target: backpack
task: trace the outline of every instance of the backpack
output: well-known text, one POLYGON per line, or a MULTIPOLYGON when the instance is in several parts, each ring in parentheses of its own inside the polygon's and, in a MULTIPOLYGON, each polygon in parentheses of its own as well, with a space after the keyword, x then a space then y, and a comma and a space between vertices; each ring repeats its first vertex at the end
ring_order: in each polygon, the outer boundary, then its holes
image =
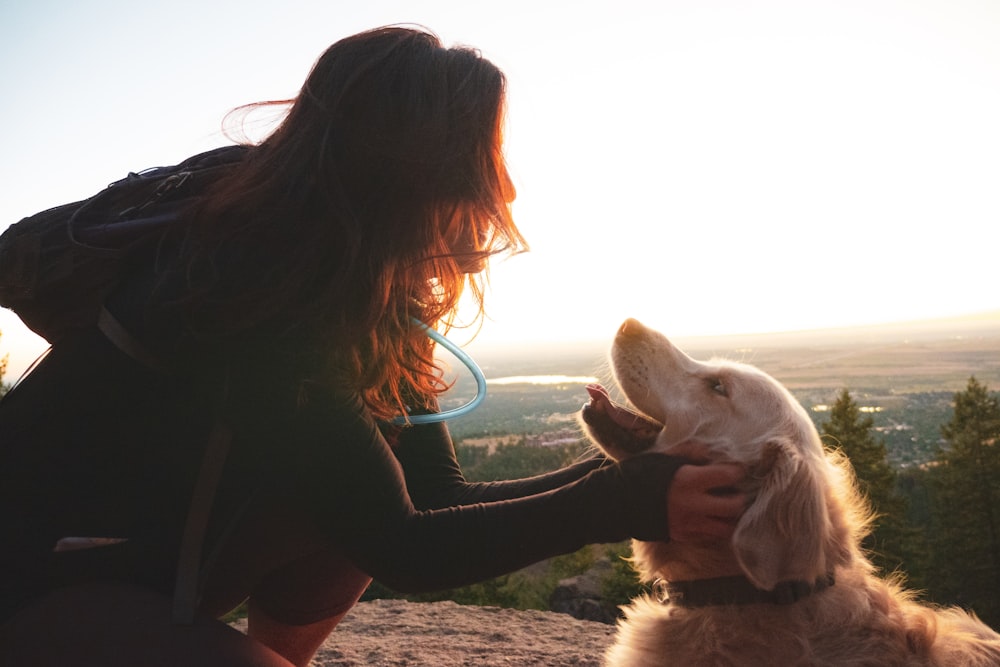
POLYGON ((248 150, 245 146, 227 146, 196 155, 174 166, 158 167, 131 173, 87 199, 55 207, 27 217, 12 225, 0 236, 0 306, 12 309, 30 329, 53 344, 70 331, 98 323, 104 301, 131 262, 156 243, 182 210, 201 194, 203 187, 227 167, 241 160, 248 150))
MULTIPOLYGON (((31 330, 53 343, 75 329, 95 325, 125 353, 145 365, 164 372, 170 371, 154 357, 104 308, 104 301, 133 262, 150 256, 142 251, 153 247, 186 206, 190 205, 225 168, 242 160, 248 149, 242 146, 227 146, 196 155, 174 166, 154 168, 130 174, 90 198, 43 211, 13 224, 0 237, 0 305, 14 311, 31 330)), ((197 477, 182 536, 174 594, 172 618, 178 624, 192 624, 197 603, 204 536, 214 496, 226 460, 232 435, 228 424, 217 416, 206 438, 205 454, 197 477)))

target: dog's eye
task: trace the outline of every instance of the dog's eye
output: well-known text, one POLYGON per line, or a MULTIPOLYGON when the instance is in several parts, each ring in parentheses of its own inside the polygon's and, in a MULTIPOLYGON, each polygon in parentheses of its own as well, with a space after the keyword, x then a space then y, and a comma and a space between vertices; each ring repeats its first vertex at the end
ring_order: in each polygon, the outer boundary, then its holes
POLYGON ((722 396, 727 396, 728 394, 725 386, 719 378, 710 378, 708 381, 708 385, 713 392, 718 394, 722 396))

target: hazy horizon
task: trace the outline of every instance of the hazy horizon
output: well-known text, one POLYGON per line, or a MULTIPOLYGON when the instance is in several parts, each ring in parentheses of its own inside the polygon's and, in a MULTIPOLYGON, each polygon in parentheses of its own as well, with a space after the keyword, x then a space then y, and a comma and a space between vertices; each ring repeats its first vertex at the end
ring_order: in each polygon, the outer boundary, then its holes
MULTIPOLYGON (((737 344, 772 347, 779 347, 783 345, 825 342, 868 342, 887 337, 898 341, 900 337, 918 339, 948 337, 955 335, 990 334, 1000 337, 1000 310, 948 317, 906 321, 876 323, 856 326, 792 331, 758 332, 695 336, 674 336, 668 331, 662 332, 680 346, 693 349, 726 348, 737 344)), ((449 338, 471 354, 489 357, 508 357, 545 355, 557 350, 564 354, 599 352, 609 346, 616 332, 613 328, 607 336, 563 341, 542 340, 494 341, 477 339, 468 344, 462 331, 453 332, 449 338)), ((12 311, 0 308, 0 358, 9 355, 5 382, 12 383, 49 347, 45 341, 31 332, 18 320, 12 311)), ((444 356, 448 356, 447 352, 439 351, 444 356)))
MULTIPOLYGON (((786 339, 842 340, 852 338, 908 335, 923 336, 947 335, 956 330, 972 332, 993 332, 1000 337, 1000 309, 934 318, 924 318, 913 320, 887 321, 844 326, 808 329, 768 331, 751 331, 716 334, 683 334, 676 336, 668 330, 658 329, 678 344, 689 344, 693 342, 760 341, 779 345, 786 339)), ((617 331, 613 327, 605 336, 556 341, 545 339, 531 340, 485 341, 475 340, 465 346, 471 349, 490 349, 534 347, 538 348, 576 346, 609 345, 617 331)), ((449 336, 457 341, 463 341, 463 332, 459 330, 449 336)))

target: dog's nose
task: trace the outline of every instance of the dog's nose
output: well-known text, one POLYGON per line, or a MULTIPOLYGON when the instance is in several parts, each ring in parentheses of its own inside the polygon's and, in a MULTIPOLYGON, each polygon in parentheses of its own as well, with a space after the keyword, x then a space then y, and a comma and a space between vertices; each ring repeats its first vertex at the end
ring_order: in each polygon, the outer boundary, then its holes
POLYGON ((628 318, 619 328, 618 334, 622 336, 638 335, 645 329, 644 325, 636 319, 632 318, 628 318))

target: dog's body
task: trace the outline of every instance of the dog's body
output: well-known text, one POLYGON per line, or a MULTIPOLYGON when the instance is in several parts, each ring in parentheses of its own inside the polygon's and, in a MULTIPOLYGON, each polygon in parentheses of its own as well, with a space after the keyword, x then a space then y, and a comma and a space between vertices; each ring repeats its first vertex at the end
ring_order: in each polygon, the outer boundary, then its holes
POLYGON ((879 578, 859 547, 871 519, 866 504, 858 492, 848 462, 825 450, 808 414, 779 382, 751 366, 730 362, 701 363, 686 356, 660 334, 631 319, 621 327, 611 353, 617 383, 642 416, 613 404, 601 387, 590 387, 592 401, 583 410, 583 420, 593 439, 613 458, 622 459, 645 450, 683 455, 693 443, 712 460, 737 462, 747 467, 753 499, 730 541, 721 543, 633 543, 634 564, 645 582, 660 581, 671 599, 640 597, 625 608, 615 644, 608 650, 608 666, 709 665, 828 665, 832 667, 908 665, 1000 665, 1000 635, 972 616, 958 609, 937 609, 919 603, 896 582, 879 578))

